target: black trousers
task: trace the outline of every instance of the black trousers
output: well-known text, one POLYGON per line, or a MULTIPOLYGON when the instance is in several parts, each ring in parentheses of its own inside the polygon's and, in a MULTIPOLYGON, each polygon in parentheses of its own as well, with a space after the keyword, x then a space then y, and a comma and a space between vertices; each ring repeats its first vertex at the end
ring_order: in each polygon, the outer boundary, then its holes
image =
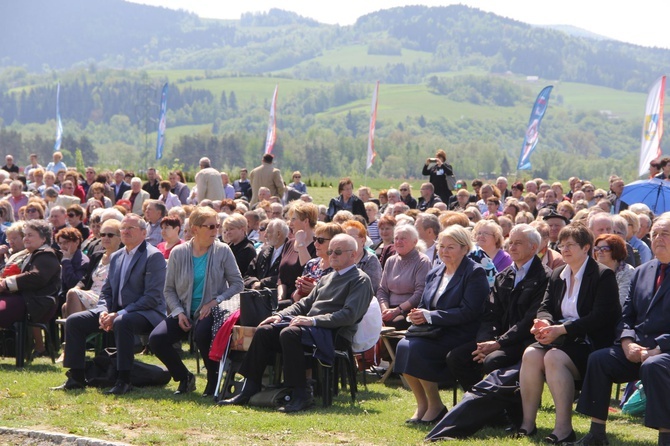
MULTIPOLYGON (((99 314, 88 311, 83 311, 69 316, 66 321, 65 336, 66 341, 64 365, 67 368, 84 370, 85 366, 86 337, 99 330, 99 314)), ((117 371, 130 371, 133 367, 135 335, 150 333, 153 328, 152 324, 142 315, 133 312, 117 316, 113 323, 113 332, 117 353, 117 371)))
MULTIPOLYGON (((183 331, 179 325, 177 318, 168 317, 156 326, 149 336, 149 344, 153 352, 166 366, 175 381, 181 381, 187 377, 188 371, 180 357, 179 352, 173 346, 174 343, 181 341, 187 338, 188 332, 183 331)), ((215 377, 217 370, 217 364, 209 359, 209 353, 212 337, 211 331, 212 331, 213 318, 210 316, 196 322, 191 330, 194 330, 194 340, 208 372, 208 380, 212 373, 215 377)))
POLYGON ((623 383, 641 379, 645 388, 647 399, 645 418, 645 425, 652 428, 665 428, 670 429, 670 406, 668 402, 670 398, 670 353, 663 353, 650 357, 642 364, 629 362, 626 358, 620 344, 596 351, 589 356, 587 369, 576 410, 582 414, 603 420, 607 420, 612 387, 612 383, 623 383))
POLYGON ((508 367, 520 362, 526 346, 522 344, 516 344, 500 348, 500 349, 487 355, 482 364, 474 361, 473 360, 472 352, 476 350, 477 345, 474 341, 462 345, 451 350, 447 356, 447 365, 449 371, 462 387, 464 391, 468 391, 483 378, 485 374, 488 374, 495 370, 508 367))

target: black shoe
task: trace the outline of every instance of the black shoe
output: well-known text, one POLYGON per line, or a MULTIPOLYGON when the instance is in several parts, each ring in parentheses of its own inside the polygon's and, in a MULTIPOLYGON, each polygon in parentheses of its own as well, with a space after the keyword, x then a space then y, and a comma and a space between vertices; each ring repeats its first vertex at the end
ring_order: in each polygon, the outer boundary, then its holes
POLYGON ((176 395, 185 394, 196 390, 196 378, 192 373, 188 373, 186 378, 180 381, 178 388, 174 393, 176 395))
POLYGON ((438 422, 443 418, 445 417, 448 412, 448 410, 446 406, 445 406, 435 418, 431 420, 420 420, 420 423, 424 425, 430 425, 434 424, 438 422))
POLYGON ((111 395, 123 395, 131 391, 132 389, 132 384, 121 381, 117 381, 115 385, 109 390, 105 392, 106 394, 111 395))
POLYGON ((421 419, 419 418, 411 418, 406 420, 405 419, 405 424, 412 425, 421 424, 421 419))
POLYGON ((212 381, 214 382, 208 380, 207 384, 203 393, 201 396, 204 398, 208 397, 212 397, 214 395, 216 388, 216 380, 212 381))
POLYGON ((537 434, 537 426, 536 426, 529 432, 524 429, 520 428, 515 431, 512 435, 512 437, 517 439, 529 437, 533 436, 537 434))
POLYGON ((86 384, 82 382, 76 380, 70 377, 69 376, 65 383, 59 386, 55 387, 51 387, 50 390, 61 390, 65 391, 74 390, 84 389, 86 386, 86 384))
POLYGON ((299 397, 293 399, 288 403, 284 406, 278 408, 277 411, 284 413, 293 413, 306 410, 311 407, 314 403, 314 399, 311 397, 299 397))
POLYGON ((551 444, 563 444, 575 442, 576 438, 576 434, 573 429, 568 436, 562 439, 558 439, 558 437, 557 436, 553 434, 549 434, 548 436, 544 438, 544 443, 551 444))
POLYGON ((217 405, 246 405, 250 400, 252 395, 243 392, 233 397, 228 399, 218 401, 217 405))
POLYGON ((609 442, 606 435, 597 435, 590 432, 580 440, 570 444, 584 446, 608 446, 609 442))

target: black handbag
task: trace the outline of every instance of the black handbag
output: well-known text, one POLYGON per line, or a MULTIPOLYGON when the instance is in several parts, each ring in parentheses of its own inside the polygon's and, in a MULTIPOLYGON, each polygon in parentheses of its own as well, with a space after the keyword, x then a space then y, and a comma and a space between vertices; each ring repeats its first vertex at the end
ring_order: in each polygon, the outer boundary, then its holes
POLYGON ((431 339, 436 339, 440 337, 443 331, 443 327, 438 326, 429 324, 425 324, 417 325, 412 324, 407 330, 405 334, 406 337, 419 337, 431 339))
POLYGON ((262 290, 246 290, 240 293, 240 317, 237 325, 254 327, 270 316, 277 310, 278 303, 277 298, 276 291, 266 288, 262 290))

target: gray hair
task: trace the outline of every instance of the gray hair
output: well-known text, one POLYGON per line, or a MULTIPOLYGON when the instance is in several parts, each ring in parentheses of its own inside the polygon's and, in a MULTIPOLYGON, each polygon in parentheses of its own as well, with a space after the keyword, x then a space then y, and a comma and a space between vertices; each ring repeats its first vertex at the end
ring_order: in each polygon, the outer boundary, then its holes
POLYGON ((440 233, 440 229, 441 229, 438 217, 433 214, 425 213, 420 213, 417 217, 417 222, 419 222, 424 230, 431 229, 436 236, 440 233))
POLYGON ((414 226, 410 224, 404 224, 402 225, 397 225, 394 229, 394 237, 401 233, 404 233, 410 235, 414 241, 418 241, 419 237, 418 232, 414 226))
POLYGON ((522 234, 526 239, 530 243, 536 246, 536 254, 537 250, 541 244, 541 240, 542 238, 539 232, 533 227, 528 224, 518 224, 513 227, 510 231, 510 236, 518 234, 522 234))
POLYGON ((612 218, 612 224, 613 232, 626 240, 628 229, 628 222, 625 218, 615 214, 612 218))
POLYGON ((104 210, 101 214, 100 219, 101 217, 101 222, 103 222, 110 219, 114 219, 119 221, 123 221, 124 215, 117 209, 111 208, 107 208, 109 209, 104 209, 104 210))
POLYGON ((358 244, 355 239, 351 236, 345 233, 341 233, 334 236, 331 241, 331 244, 335 242, 341 241, 344 242, 348 249, 352 249, 354 252, 358 250, 358 244))
POLYGON ((285 240, 289 233, 289 228, 287 224, 284 220, 278 218, 274 218, 269 221, 266 228, 268 232, 279 230, 282 235, 282 238, 285 240))
POLYGON ((52 230, 50 224, 45 220, 40 220, 36 219, 34 220, 30 220, 25 222, 24 226, 24 230, 31 229, 37 232, 39 237, 45 240, 44 244, 50 244, 51 242, 52 230))
POLYGON ((141 186, 142 182, 142 179, 138 177, 133 177, 130 182, 131 186, 133 184, 139 183, 141 186))

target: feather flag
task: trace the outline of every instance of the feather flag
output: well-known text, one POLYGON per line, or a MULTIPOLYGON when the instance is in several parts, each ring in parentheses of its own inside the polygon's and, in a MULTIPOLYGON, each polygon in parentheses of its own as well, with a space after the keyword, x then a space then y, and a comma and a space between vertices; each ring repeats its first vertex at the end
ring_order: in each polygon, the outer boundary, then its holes
POLYGON ((162 158, 165 139, 166 121, 167 101, 168 85, 167 81, 162 90, 159 117, 159 121, 157 133, 156 161, 162 158))
POLYGON ((266 139, 265 150, 265 154, 271 153, 273 148, 276 141, 276 103, 278 91, 278 84, 277 84, 274 92, 270 110, 270 114, 269 119, 266 139))
POLYGON ((374 138, 376 122, 378 99, 379 81, 377 81, 372 100, 370 116, 369 133, 367 153, 366 170, 370 168, 372 165, 376 156, 376 152, 374 150, 374 138))
POLYGON ((549 96, 552 90, 553 86, 546 86, 539 94, 532 109, 521 152, 517 167, 517 170, 524 170, 531 169, 530 156, 535 149, 539 138, 539 127, 548 105, 549 96))
POLYGON ((62 141, 63 128, 59 108, 60 85, 59 81, 57 88, 56 112, 57 118, 57 125, 56 138, 54 146, 54 152, 60 150, 61 145, 62 141))
POLYGON ((642 132, 640 157, 639 166, 639 175, 641 176, 649 172, 649 166, 650 162, 661 156, 661 149, 660 145, 663 132, 663 113, 665 90, 666 76, 663 76, 655 82, 648 95, 642 132))

